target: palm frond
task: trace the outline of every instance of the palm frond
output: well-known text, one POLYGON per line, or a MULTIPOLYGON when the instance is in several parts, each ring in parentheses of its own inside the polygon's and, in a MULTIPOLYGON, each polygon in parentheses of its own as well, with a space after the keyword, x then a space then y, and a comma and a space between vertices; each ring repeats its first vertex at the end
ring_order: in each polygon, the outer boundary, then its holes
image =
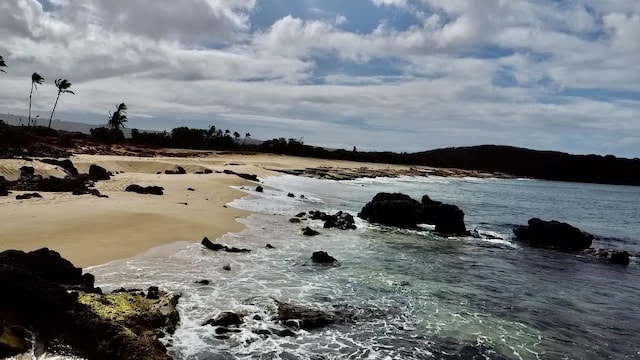
POLYGON ((2 69, 1 68, 2 67, 7 67, 7 65, 2 56, 0 54, 0 67, 0 72, 7 72, 2 69))

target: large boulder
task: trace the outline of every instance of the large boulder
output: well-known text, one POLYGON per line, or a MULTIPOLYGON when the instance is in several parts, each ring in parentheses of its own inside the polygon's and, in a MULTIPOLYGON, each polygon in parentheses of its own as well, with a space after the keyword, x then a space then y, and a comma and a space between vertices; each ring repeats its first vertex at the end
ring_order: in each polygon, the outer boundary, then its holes
POLYGON ((435 230, 441 233, 457 235, 468 235, 464 222, 464 212, 456 206, 431 200, 428 196, 424 196, 421 203, 405 194, 397 193, 378 193, 371 201, 364 206, 358 216, 368 221, 385 225, 409 228, 414 227, 418 224, 423 223, 435 225, 435 230))
POLYGON ((549 221, 542 220, 538 218, 533 218, 528 221, 528 225, 519 225, 514 227, 513 231, 517 239, 524 242, 533 247, 552 248, 567 251, 573 251, 585 249, 591 247, 594 236, 575 227, 566 223, 553 220, 549 221))
POLYGON ((464 221, 464 212, 455 205, 449 204, 445 204, 441 202, 431 200, 428 195, 424 195, 421 202, 422 206, 422 221, 426 223, 435 225, 435 231, 442 233, 464 235, 468 234, 464 221))

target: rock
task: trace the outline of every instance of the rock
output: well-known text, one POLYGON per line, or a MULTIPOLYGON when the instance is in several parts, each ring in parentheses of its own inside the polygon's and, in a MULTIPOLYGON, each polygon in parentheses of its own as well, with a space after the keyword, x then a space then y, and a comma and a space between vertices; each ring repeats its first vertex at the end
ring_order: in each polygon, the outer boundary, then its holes
POLYGON ((62 160, 52 159, 45 158, 40 160, 41 162, 60 167, 64 169, 67 173, 73 177, 78 176, 79 173, 77 169, 74 165, 71 160, 67 159, 62 160))
POLYGON ((328 254, 327 252, 323 251, 318 251, 313 253, 311 259, 314 264, 317 264, 327 266, 339 266, 339 262, 333 257, 328 254))
POLYGON ((130 192, 134 192, 140 194, 142 194, 163 195, 163 191, 165 189, 159 186, 149 186, 143 187, 139 185, 135 184, 133 184, 126 187, 125 191, 130 192))
POLYGON ((255 190, 256 192, 260 192, 260 193, 264 192, 264 190, 262 186, 257 186, 255 190))
POLYGON ((225 264, 222 268, 223 270, 230 271, 231 269, 231 265, 229 264, 225 264))
POLYGON ((318 231, 314 230, 309 227, 306 227, 302 229, 303 233, 303 235, 308 236, 315 236, 320 234, 318 231))
POLYGON ((201 242, 202 245, 209 249, 214 251, 218 251, 222 250, 226 252, 233 253, 244 253, 251 252, 251 250, 249 249, 243 249, 232 247, 228 247, 224 245, 211 242, 206 236, 201 242))
POLYGON ((556 221, 545 221, 537 218, 533 218, 528 221, 528 226, 515 226, 513 231, 518 240, 522 241, 533 247, 537 247, 552 248, 567 251, 573 251, 585 249, 591 246, 594 236, 568 224, 556 221))
POLYGON ((24 193, 26 194, 18 195, 16 196, 16 200, 22 200, 34 198, 42 198, 42 196, 38 193, 24 193))
POLYGON ((210 281, 206 279, 202 279, 204 280, 199 280, 195 282, 196 284, 205 285, 209 285, 210 283, 210 281))
POLYGON ((186 170, 182 167, 177 165, 176 170, 165 170, 165 172, 163 173, 168 174, 179 175, 186 174, 186 170))
POLYGON ((628 265, 630 262, 630 255, 627 251, 621 250, 597 249, 590 248, 582 251, 581 254, 587 256, 595 258, 599 260, 610 262, 615 264, 624 265, 628 265))
POLYGON ((30 336, 24 328, 17 326, 4 326, 0 325, 0 358, 6 358, 25 353, 30 350, 31 346, 30 340, 30 336))
POLYGON ((108 171, 104 168, 98 165, 94 164, 91 164, 89 170, 89 177, 95 181, 105 180, 109 180, 112 175, 112 173, 108 171))
POLYGON ((170 332, 174 329, 179 319, 176 307, 178 295, 159 295, 159 300, 151 300, 138 293, 129 293, 102 295, 95 293, 97 288, 93 288, 93 276, 82 274, 82 270, 75 267, 56 252, 45 248, 28 253, 12 250, 0 253, 0 313, 0 323, 3 329, 17 327, 25 329, 35 336, 35 342, 47 350, 64 349, 65 353, 88 359, 130 359, 134 358, 157 359, 170 359, 156 335, 158 329, 163 328, 170 332), (67 292, 72 288, 81 292, 67 292), (95 292, 89 294, 83 290, 95 292))
POLYGON ((305 212, 301 212, 296 215, 295 216, 295 217, 300 218, 302 218, 306 216, 308 214, 305 212))
POLYGON ((148 288, 146 298, 154 300, 159 299, 159 295, 160 291, 158 287, 156 286, 152 286, 148 288))
POLYGON ((220 326, 228 327, 229 326, 236 326, 242 324, 243 322, 242 318, 236 313, 227 311, 220 313, 211 319, 206 321, 203 325, 220 326))
POLYGON ((289 329, 277 330, 279 329, 275 329, 274 328, 273 333, 280 337, 294 337, 298 335, 293 331, 289 329))
POLYGON ((411 199, 408 195, 397 193, 379 193, 368 203, 364 206, 358 216, 359 217, 375 223, 400 227, 414 227, 422 220, 422 205, 417 200, 411 199))
POLYGON ((299 218, 293 217, 295 218, 290 218, 289 221, 291 223, 300 223, 301 221, 301 219, 299 218))
MULTIPOLYGON (((348 314, 330 312, 303 306, 295 305, 283 302, 277 302, 278 313, 276 319, 282 323, 286 327, 298 329, 303 329, 309 331, 335 324, 347 324, 353 322, 352 316, 348 314)), ((295 336, 289 333, 289 334, 280 336, 295 336)))
POLYGON ((340 211, 333 215, 328 215, 322 218, 325 222, 323 226, 325 228, 336 228, 342 230, 353 230, 357 228, 355 224, 355 220, 353 216, 345 212, 340 211))
POLYGON ((223 173, 228 174, 235 175, 244 179, 252 181, 259 182, 257 175, 252 174, 238 173, 234 171, 230 170, 226 169, 228 170, 224 170, 223 173))
POLYGON ((213 243, 206 237, 205 236, 201 242, 202 245, 211 250, 216 251, 223 250, 227 247, 226 246, 219 244, 213 243))
POLYGON ((192 191, 192 192, 196 190, 193 188, 189 188, 191 187, 187 188, 187 191, 192 191))
POLYGON ((296 196, 292 193, 288 193, 287 196, 291 198, 294 198, 296 196))
POLYGON ((464 221, 464 212, 455 205, 447 204, 440 202, 431 200, 427 195, 424 195, 421 202, 422 206, 422 222, 435 225, 435 231, 440 233, 460 235, 468 235, 469 233, 466 229, 464 221))
POLYGON ((386 225, 409 228, 414 227, 418 224, 423 223, 435 225, 435 231, 443 234, 462 235, 469 235, 464 223, 464 212, 455 205, 447 204, 431 200, 426 194, 422 199, 422 203, 416 200, 411 198, 407 195, 399 193, 379 193, 372 200, 364 206, 358 216, 359 217, 372 222, 386 225))
POLYGON ((268 249, 274 249, 276 248, 272 245, 268 243, 267 243, 265 247, 268 249))
POLYGON ((2 176, 0 176, 0 196, 7 196, 10 194, 9 189, 9 182, 2 176))

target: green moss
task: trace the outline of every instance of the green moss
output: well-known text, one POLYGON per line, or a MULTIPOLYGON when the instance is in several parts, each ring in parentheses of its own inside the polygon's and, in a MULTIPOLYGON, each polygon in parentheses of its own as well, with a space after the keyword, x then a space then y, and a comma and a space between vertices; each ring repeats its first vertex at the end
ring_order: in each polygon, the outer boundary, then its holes
POLYGON ((8 327, 4 328, 0 327, 0 356, 6 357, 18 354, 23 353, 29 350, 31 346, 27 339, 27 335, 24 329, 16 327, 8 327))
POLYGON ((141 316, 151 311, 154 301, 148 299, 139 295, 126 292, 103 295, 81 293, 78 300, 82 303, 90 307, 101 317, 108 320, 123 322, 131 318, 141 316))

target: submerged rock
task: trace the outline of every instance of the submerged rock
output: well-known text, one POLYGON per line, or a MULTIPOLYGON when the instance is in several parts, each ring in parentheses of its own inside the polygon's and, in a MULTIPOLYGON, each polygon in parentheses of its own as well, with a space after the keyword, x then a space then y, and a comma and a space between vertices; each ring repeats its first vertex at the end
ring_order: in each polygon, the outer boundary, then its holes
POLYGON ((236 313, 227 311, 220 313, 213 318, 206 321, 203 325, 222 326, 226 327, 234 325, 239 325, 243 323, 242 317, 236 313))
POLYGON ((303 235, 308 236, 316 236, 320 234, 319 232, 309 227, 306 227, 302 229, 302 231, 303 235))
MULTIPOLYGON (((350 314, 342 312, 338 313, 330 311, 326 311, 314 308, 282 302, 276 301, 277 307, 277 314, 276 319, 283 325, 289 328, 308 330, 314 330, 334 324, 347 324, 353 322, 353 318, 350 314)), ((290 336, 289 334, 283 335, 282 336, 290 336)))
POLYGON ((552 248, 567 251, 575 251, 589 248, 591 246, 594 236, 575 227, 566 223, 555 221, 545 221, 538 218, 533 218, 528 221, 528 226, 520 225, 514 227, 513 231, 518 240, 522 241, 533 247, 552 248))
POLYGON ((623 265, 629 265, 631 255, 626 251, 622 250, 600 249, 596 249, 590 248, 582 251, 582 254, 588 256, 593 257, 599 260, 605 261, 616 264, 623 265))

